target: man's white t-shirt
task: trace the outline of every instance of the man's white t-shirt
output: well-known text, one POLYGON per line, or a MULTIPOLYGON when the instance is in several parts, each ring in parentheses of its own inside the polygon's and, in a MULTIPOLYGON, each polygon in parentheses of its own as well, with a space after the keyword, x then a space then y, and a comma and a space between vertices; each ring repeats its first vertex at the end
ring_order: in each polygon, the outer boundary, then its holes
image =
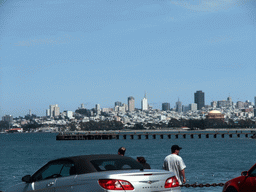
POLYGON ((166 156, 164 160, 163 168, 166 170, 173 172, 176 176, 178 180, 180 185, 182 184, 180 171, 181 171, 186 168, 186 166, 183 161, 183 159, 179 156, 175 154, 171 154, 167 156, 166 156))

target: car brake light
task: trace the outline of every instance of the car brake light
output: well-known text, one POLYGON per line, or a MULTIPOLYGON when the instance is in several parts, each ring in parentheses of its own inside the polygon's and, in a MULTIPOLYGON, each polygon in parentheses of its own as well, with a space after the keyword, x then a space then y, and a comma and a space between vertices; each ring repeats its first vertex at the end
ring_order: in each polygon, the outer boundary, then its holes
POLYGON ((99 182, 99 185, 105 189, 110 190, 134 190, 134 188, 131 183, 130 183, 127 181, 123 180, 107 179, 101 179, 97 182, 99 182))
POLYGON ((167 179, 165 183, 165 188, 167 188, 178 187, 179 185, 179 183, 176 177, 174 176, 172 177, 167 179))

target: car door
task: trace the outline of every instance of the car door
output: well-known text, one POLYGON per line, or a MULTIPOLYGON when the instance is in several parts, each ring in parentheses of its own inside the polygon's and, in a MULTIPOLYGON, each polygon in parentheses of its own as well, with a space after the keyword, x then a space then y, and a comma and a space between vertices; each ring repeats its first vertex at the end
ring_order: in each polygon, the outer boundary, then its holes
POLYGON ((54 192, 55 190, 55 188, 56 178, 52 178, 54 179, 48 179, 35 182, 31 183, 31 188, 33 192, 54 192))
POLYGON ((57 178, 55 186, 55 192, 71 192, 75 183, 74 179, 76 176, 76 170, 74 164, 70 162, 65 162, 67 163, 63 164, 63 167, 60 174, 62 176, 57 178))
POLYGON ((246 177, 245 175, 244 181, 242 187, 242 191, 245 191, 256 192, 256 166, 253 167, 253 168, 248 171, 248 175, 246 177))
MULTIPOLYGON (((55 161, 52 161, 47 164, 37 171, 32 177, 33 182, 31 183, 31 187, 32 191, 45 192, 55 192, 56 184, 58 179, 63 177, 67 177, 69 176, 69 172, 67 175, 67 164, 70 164, 69 169, 71 166, 73 164, 67 161, 59 160, 55 161)), ((61 183, 60 181, 59 183, 59 187, 61 187, 61 183)), ((62 191, 65 191, 64 188, 63 186, 62 191)), ((62 182, 63 185, 65 183, 63 182, 62 182)), ((69 191, 71 190, 66 190, 69 191)))

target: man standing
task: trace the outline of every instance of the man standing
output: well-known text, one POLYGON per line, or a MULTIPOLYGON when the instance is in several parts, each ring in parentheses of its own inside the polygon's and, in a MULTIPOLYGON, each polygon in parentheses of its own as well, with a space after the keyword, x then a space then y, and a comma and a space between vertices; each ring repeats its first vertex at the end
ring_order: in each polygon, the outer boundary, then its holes
POLYGON ((182 185, 182 181, 184 183, 186 183, 185 172, 186 165, 184 164, 183 159, 179 156, 179 152, 182 148, 177 145, 173 145, 171 148, 172 154, 169 155, 165 157, 163 167, 166 170, 173 172, 176 176, 178 180, 180 185, 182 185))

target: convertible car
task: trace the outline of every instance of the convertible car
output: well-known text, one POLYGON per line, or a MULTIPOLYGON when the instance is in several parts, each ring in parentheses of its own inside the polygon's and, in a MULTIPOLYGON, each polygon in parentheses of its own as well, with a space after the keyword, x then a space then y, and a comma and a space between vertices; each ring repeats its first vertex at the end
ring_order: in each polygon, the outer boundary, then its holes
POLYGON ((18 184, 8 189, 6 192, 28 192, 32 191, 49 192, 115 192, 121 191, 146 192, 180 192, 181 190, 177 179, 172 172, 164 171, 166 170, 148 169, 143 169, 142 165, 132 158, 122 156, 105 154, 107 155, 88 155, 60 158, 49 162, 32 175, 27 175, 22 178, 23 183, 18 184))

